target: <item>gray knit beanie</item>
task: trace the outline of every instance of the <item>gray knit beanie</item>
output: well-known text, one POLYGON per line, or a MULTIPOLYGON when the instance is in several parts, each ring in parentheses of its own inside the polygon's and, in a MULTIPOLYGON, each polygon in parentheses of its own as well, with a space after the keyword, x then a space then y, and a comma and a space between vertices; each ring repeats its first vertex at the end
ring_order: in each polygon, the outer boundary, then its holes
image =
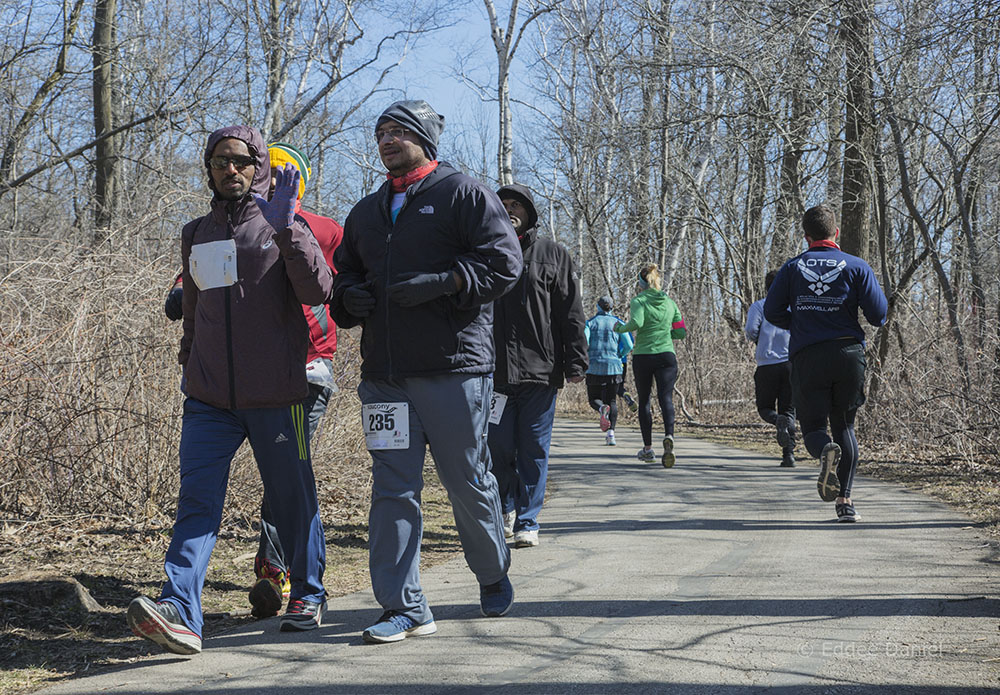
POLYGON ((388 120, 394 121, 414 132, 420 140, 429 159, 433 160, 437 159, 437 148, 440 135, 444 128, 444 116, 437 114, 431 106, 424 100, 410 100, 406 101, 398 101, 390 105, 379 117, 375 126, 376 130, 388 120))

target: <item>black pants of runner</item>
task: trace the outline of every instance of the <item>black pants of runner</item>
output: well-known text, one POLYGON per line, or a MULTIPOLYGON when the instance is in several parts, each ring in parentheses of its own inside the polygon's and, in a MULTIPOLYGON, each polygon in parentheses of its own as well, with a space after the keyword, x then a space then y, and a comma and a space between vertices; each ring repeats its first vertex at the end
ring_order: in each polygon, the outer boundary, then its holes
POLYGON ((678 375, 678 367, 676 356, 672 351, 653 354, 637 354, 633 356, 633 371, 636 387, 639 410, 638 415, 644 446, 649 447, 652 443, 652 416, 650 399, 653 383, 656 383, 657 395, 664 423, 665 434, 672 436, 674 431, 675 413, 672 398, 672 391, 678 375))
POLYGON ((619 386, 619 377, 615 375, 588 375, 586 377, 587 393, 590 406, 598 412, 603 405, 611 406, 608 418, 610 422, 610 429, 614 430, 617 422, 618 412, 616 401, 616 397, 619 386))
POLYGON ((811 456, 819 457, 825 445, 832 440, 841 447, 841 459, 836 472, 841 485, 840 496, 849 499, 858 461, 858 446, 854 428, 857 410, 865 402, 864 383, 866 364, 863 345, 853 339, 828 341, 808 346, 797 352, 792 359, 792 380, 793 402, 797 411, 805 445, 811 456), (827 435, 827 422, 831 431, 827 435))
POLYGON ((626 392, 625 384, 627 375, 627 363, 623 362, 622 369, 622 374, 620 375, 620 379, 618 383, 616 392, 618 397, 624 397, 626 392))
POLYGON ((795 416, 795 409, 792 403, 791 374, 791 363, 786 361, 781 363, 768 365, 759 365, 754 372, 755 400, 758 413, 764 421, 774 425, 779 414, 788 416, 794 424, 795 416))

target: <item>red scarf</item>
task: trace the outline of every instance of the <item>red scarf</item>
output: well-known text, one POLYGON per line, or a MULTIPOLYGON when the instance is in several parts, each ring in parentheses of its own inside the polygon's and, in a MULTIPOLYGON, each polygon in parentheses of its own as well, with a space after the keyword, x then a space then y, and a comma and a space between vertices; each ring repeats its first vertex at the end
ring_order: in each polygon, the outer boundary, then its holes
POLYGON ((840 249, 839 245, 835 241, 828 239, 822 240, 817 240, 810 243, 809 249, 820 248, 829 248, 840 249))
POLYGON ((406 191, 409 186, 430 174, 439 164, 438 160, 434 160, 409 172, 399 177, 394 177, 391 173, 387 173, 387 178, 390 182, 393 193, 402 193, 406 191))

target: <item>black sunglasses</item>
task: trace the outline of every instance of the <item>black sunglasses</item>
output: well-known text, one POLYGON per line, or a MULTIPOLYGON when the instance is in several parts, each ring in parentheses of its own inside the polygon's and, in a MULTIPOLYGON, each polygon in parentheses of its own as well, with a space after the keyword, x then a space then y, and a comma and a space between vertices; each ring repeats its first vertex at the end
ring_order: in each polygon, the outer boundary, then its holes
POLYGON ((231 163, 237 170, 242 170, 255 163, 255 158, 248 156, 242 156, 238 155, 233 157, 221 156, 214 156, 209 159, 209 164, 212 169, 219 170, 226 170, 231 163))

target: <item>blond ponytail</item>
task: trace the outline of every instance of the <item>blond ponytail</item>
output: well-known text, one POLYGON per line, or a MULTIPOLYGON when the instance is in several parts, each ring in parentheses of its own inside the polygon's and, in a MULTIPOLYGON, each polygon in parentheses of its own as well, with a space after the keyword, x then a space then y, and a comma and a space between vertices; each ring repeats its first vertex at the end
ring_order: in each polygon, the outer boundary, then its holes
POLYGON ((658 266, 655 264, 650 264, 641 268, 639 275, 641 283, 656 290, 661 290, 662 282, 658 266))

